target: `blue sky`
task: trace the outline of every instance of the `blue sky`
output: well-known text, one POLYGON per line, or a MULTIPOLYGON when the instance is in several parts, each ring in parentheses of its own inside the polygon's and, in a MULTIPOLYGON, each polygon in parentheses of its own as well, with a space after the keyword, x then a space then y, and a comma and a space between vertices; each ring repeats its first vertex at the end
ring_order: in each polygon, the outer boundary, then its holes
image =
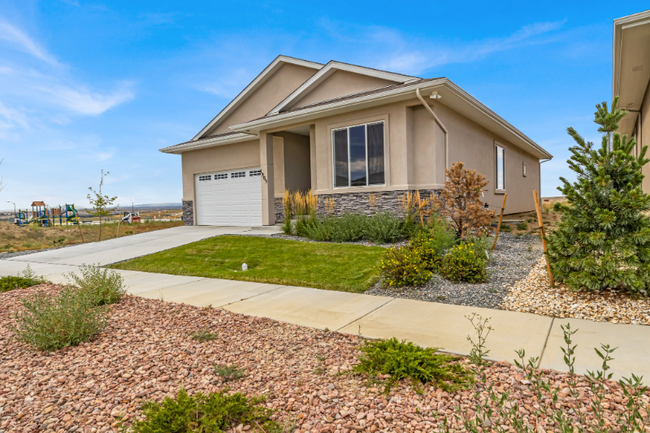
POLYGON ((117 1, 103 2, 81 0, 15 1, 0 0, 0 158, 5 158, 0 170, 6 187, 0 194, 0 209, 11 209, 10 200, 23 207, 38 199, 52 205, 74 202, 83 208, 88 187, 97 185, 101 168, 110 171, 104 191, 119 198, 119 204, 177 202, 182 198, 180 156, 160 154, 157 149, 190 139, 279 53, 324 63, 331 59, 426 77, 447 76, 555 155, 554 160, 543 165, 542 195, 557 195, 558 176, 570 176, 565 163, 571 141, 564 131, 571 125, 588 138, 598 140, 592 120, 595 103, 611 99, 611 57, 612 19, 647 9, 647 2, 553 2, 406 2, 297 2, 117 1))

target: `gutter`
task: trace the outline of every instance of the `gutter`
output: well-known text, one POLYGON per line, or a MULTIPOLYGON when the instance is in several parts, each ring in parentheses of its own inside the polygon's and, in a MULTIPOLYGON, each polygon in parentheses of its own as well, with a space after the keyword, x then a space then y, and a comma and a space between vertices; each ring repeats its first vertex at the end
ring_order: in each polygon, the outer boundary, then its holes
POLYGON ((448 131, 430 106, 426 102, 421 95, 419 87, 416 90, 416 95, 422 104, 429 112, 433 117, 438 126, 444 131, 445 135, 445 169, 449 168, 448 158, 449 150, 448 131))

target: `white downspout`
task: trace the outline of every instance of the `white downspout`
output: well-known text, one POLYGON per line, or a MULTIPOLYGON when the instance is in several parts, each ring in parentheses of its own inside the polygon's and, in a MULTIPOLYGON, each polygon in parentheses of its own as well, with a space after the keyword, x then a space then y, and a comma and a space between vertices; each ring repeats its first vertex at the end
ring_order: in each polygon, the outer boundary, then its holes
POLYGON ((448 158, 449 153, 448 149, 449 145, 448 140, 448 131, 433 110, 426 102, 421 95, 418 87, 416 90, 416 95, 422 104, 430 113, 433 117, 435 121, 445 134, 445 169, 449 169, 448 158))

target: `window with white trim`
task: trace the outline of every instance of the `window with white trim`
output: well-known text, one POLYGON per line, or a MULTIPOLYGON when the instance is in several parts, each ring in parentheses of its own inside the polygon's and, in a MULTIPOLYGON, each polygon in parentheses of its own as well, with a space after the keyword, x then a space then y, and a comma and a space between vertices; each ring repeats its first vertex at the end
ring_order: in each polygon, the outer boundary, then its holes
POLYGON ((332 130, 333 160, 334 166, 333 170, 334 188, 375 185, 385 185, 385 157, 384 122, 376 122, 332 130))
POLYGON ((231 173, 231 178, 242 178, 246 176, 246 172, 244 171, 240 171, 242 172, 235 172, 231 173))
POLYGON ((506 190, 505 183, 505 149, 499 145, 495 145, 496 153, 496 190, 506 190))
POLYGON ((200 175, 199 177, 199 181, 210 181, 211 179, 211 175, 200 175))

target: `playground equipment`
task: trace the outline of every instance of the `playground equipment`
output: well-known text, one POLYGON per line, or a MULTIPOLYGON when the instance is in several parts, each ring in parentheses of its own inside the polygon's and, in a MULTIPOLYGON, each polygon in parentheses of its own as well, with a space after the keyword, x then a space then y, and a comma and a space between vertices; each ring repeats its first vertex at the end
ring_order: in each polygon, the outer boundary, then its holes
POLYGON ((31 224, 42 227, 49 227, 57 225, 67 225, 71 224, 75 225, 81 222, 78 212, 73 204, 66 204, 63 206, 49 207, 42 201, 34 201, 31 205, 32 209, 31 212, 27 209, 23 210, 19 209, 16 214, 15 220, 15 224, 19 226, 27 226, 31 224))

